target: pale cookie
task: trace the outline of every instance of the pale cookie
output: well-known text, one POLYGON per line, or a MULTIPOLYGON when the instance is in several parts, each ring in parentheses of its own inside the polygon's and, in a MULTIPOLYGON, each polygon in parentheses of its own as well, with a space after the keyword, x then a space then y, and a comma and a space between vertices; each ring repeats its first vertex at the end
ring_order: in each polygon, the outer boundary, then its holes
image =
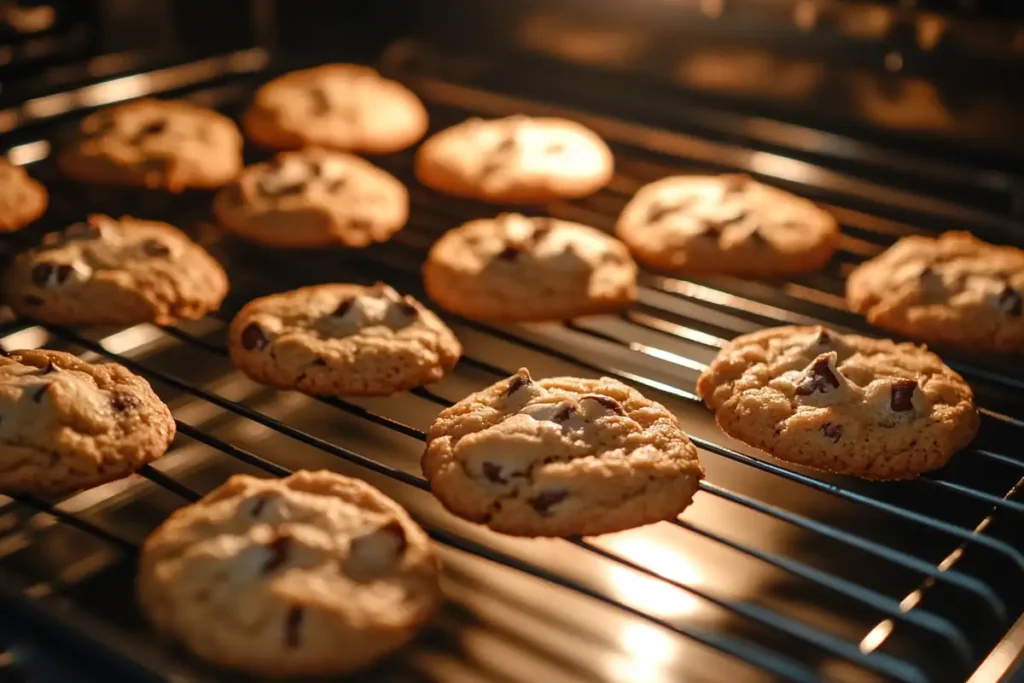
POLYGON ((518 115, 500 119, 488 120, 472 118, 433 135, 419 148, 415 161, 416 176, 423 184, 446 194, 499 203, 542 203, 561 198, 578 198, 592 194, 608 183, 613 173, 613 156, 607 145, 597 134, 577 122, 555 118, 532 118, 518 115))
POLYGON ((439 380, 459 359, 462 347, 453 333, 438 317, 410 296, 400 296, 386 284, 378 283, 371 287, 349 284, 329 284, 307 287, 254 300, 245 306, 232 321, 229 334, 230 356, 235 365, 256 381, 283 389, 295 389, 313 395, 389 395, 439 380))
POLYGON ((236 182, 218 193, 214 202, 214 212, 221 226, 238 235, 264 245, 295 248, 334 245, 361 247, 387 240, 407 222, 409 206, 408 192, 401 182, 383 170, 364 160, 348 154, 316 149, 280 153, 274 160, 247 167, 236 182))
POLYGON ((67 353, 44 350, 27 350, 8 352, 0 350, 0 490, 7 492, 62 493, 95 486, 127 476, 163 454, 175 436, 175 423, 170 412, 144 379, 115 363, 91 364, 67 353))
POLYGON ((571 536, 603 534, 674 518, 689 505, 703 475, 696 449, 669 410, 614 379, 551 378, 534 381, 525 368, 442 411, 430 430, 421 466, 434 494, 454 514, 504 533, 526 536, 571 536))
POLYGON ((473 220, 444 234, 433 246, 423 267, 424 285, 430 297, 447 310, 476 319, 500 321, 557 320, 628 308, 636 299, 637 268, 625 246, 614 238, 589 226, 548 218, 530 218, 517 214, 502 214, 495 218, 473 220))
POLYGON ((405 644, 441 603, 437 563, 425 533, 398 504, 367 483, 325 471, 300 471, 284 479, 265 480, 237 474, 194 504, 178 510, 146 539, 140 554, 137 590, 141 608, 158 632, 181 643, 206 660, 263 677, 341 674, 367 665, 405 644))
POLYGON ((955 452, 969 444, 980 427, 971 389, 961 377, 923 347, 833 332, 824 328, 786 326, 740 336, 727 345, 700 378, 696 388, 725 433, 783 460, 831 472, 871 479, 906 479, 943 466, 955 452))
POLYGON ((242 168, 242 137, 233 121, 219 113, 184 101, 142 99, 100 110, 86 117, 80 124, 77 139, 59 153, 57 163, 62 172, 76 180, 113 185, 141 187, 179 192, 189 188, 215 188, 230 182, 242 168))
POLYGON ((349 64, 328 64, 313 68, 291 72, 262 85, 242 120, 246 135, 258 144, 275 149, 294 149, 309 146, 317 146, 360 153, 383 154, 403 150, 416 142, 427 132, 428 112, 415 94, 396 81, 384 78, 373 68, 349 64))
POLYGON ((1024 351, 1024 251, 1016 248, 991 245, 965 232, 947 232, 936 238, 918 236, 904 237, 882 254, 862 264, 848 278, 846 292, 848 304, 853 311, 863 314, 870 323, 918 340, 958 346, 977 351, 1024 351))
POLYGON ((638 261, 658 270, 689 274, 730 274, 742 276, 768 276, 816 270, 824 266, 831 259, 839 239, 838 223, 830 214, 809 201, 779 189, 759 183, 744 175, 676 176, 662 179, 641 188, 623 210, 616 227, 617 234, 629 247, 638 261))
POLYGON ((219 307, 228 290, 227 276, 218 262, 182 232, 168 224, 125 217, 116 220, 105 215, 90 215, 87 222, 74 224, 63 231, 49 234, 38 247, 19 254, 3 276, 2 289, 6 302, 20 314, 46 322, 58 324, 130 325, 149 322, 167 326, 180 319, 198 319, 219 307))
POLYGON ((8 162, 5 158, 0 157, 0 232, 9 232, 18 230, 35 221, 45 213, 48 203, 47 191, 41 184, 29 176, 25 170, 8 162))

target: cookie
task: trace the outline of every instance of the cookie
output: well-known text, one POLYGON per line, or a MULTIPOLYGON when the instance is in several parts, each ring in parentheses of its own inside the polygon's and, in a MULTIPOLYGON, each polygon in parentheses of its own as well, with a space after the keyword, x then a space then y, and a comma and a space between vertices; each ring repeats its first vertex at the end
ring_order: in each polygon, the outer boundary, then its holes
POLYGON ((838 223, 830 214, 809 201, 779 189, 762 184, 744 175, 731 174, 716 176, 675 176, 662 179, 641 188, 622 211, 615 230, 641 263, 661 271, 690 274, 729 274, 741 276, 769 276, 816 270, 824 266, 832 257, 839 239, 838 223))
POLYGON ((0 4, 0 35, 23 35, 39 33, 49 30, 56 23, 57 14, 53 6, 36 1, 27 3, 8 0, 2 0, 0 4))
POLYGON ((47 191, 41 184, 29 176, 25 170, 0 157, 0 232, 10 232, 18 230, 40 218, 45 213, 48 203, 47 191))
POLYGON ((198 319, 219 307, 228 290, 227 276, 217 261, 182 232, 168 224, 125 217, 117 219, 102 215, 91 215, 86 222, 74 224, 63 231, 47 235, 38 247, 17 255, 3 276, 2 289, 6 302, 20 314, 53 324, 133 325, 145 322, 168 325, 180 319, 198 319))
POLYGON ((462 348, 454 334, 439 318, 410 296, 401 296, 382 282, 369 287, 351 284, 323 284, 259 298, 246 305, 232 321, 229 333, 229 351, 233 363, 255 381, 285 389, 295 389, 311 395, 389 395, 439 380, 458 361, 462 348))
POLYGON ((264 677, 336 675, 367 665, 403 645, 434 612, 441 600, 437 563, 425 533, 398 504, 367 483, 325 471, 300 471, 284 479, 264 480, 237 474, 194 504, 178 510, 146 539, 140 554, 137 592, 142 610, 158 633, 180 642, 197 655, 216 664, 264 677))
POLYGON ((548 218, 530 218, 517 214, 502 214, 495 218, 474 220, 447 232, 432 247, 423 268, 424 283, 429 296, 445 309, 475 319, 499 321, 524 321, 557 320, 627 308, 636 300, 637 267, 625 246, 614 238, 589 226, 548 218))
POLYGON ((409 207, 408 191, 401 182, 383 170, 364 160, 348 154, 312 149, 281 153, 274 160, 247 167, 235 183, 221 190, 214 199, 214 214, 224 228, 244 238, 270 246, 301 248, 332 245, 360 247, 387 240, 406 224, 409 207))
POLYGON ((228 118, 216 112, 184 101, 142 99, 100 110, 82 119, 76 139, 59 153, 57 162, 61 171, 77 181, 165 190, 177 193, 189 188, 217 188, 233 180, 242 167, 242 137, 234 123, 228 118))
POLYGON ((870 479, 890 480, 911 478, 944 465, 956 451, 968 445, 980 426, 970 387, 936 355, 917 345, 836 333, 825 328, 785 326, 740 336, 727 345, 700 378, 696 389, 713 412, 720 427, 727 434, 780 459, 813 468, 870 479))
POLYGON ((608 183, 613 175, 613 157, 608 147, 598 135, 579 123, 559 118, 534 118, 518 115, 494 120, 470 119, 433 135, 419 149, 415 159, 415 174, 422 183, 445 194, 497 203, 542 203, 562 198, 578 198, 592 194, 608 183))
POLYGON ((375 154, 396 152, 412 145, 424 135, 428 126, 428 114, 417 96, 398 82, 384 78, 372 68, 350 64, 329 64, 288 73, 261 86, 243 119, 243 127, 247 135, 257 144, 276 149, 294 149, 309 146, 317 146, 346 151, 375 154))
POLYGON ((145 380, 115 363, 92 364, 67 353, 44 350, 27 350, 8 352, 0 350, 0 490, 10 492, 63 493, 94 486, 125 477, 163 454, 175 436, 175 423, 168 408, 162 403, 145 380))
POLYGON ((608 533, 673 518, 689 505, 703 475, 696 449, 669 410, 612 378, 586 379, 564 377, 534 380, 525 368, 442 411, 430 430, 421 466, 435 496, 454 514, 507 534, 526 536, 576 536, 608 533))
POLYGON ((918 340, 961 347, 977 351, 1024 352, 1024 250, 989 244, 966 232, 947 232, 938 237, 912 236, 903 238, 882 254, 860 265, 847 279, 846 296, 850 309, 865 316, 869 323, 918 340))

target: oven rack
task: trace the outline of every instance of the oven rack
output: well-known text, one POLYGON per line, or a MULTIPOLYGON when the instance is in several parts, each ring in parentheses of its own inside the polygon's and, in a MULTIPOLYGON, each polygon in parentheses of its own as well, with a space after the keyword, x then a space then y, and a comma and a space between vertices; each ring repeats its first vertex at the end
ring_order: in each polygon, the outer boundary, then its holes
MULTIPOLYGON (((780 553, 764 551, 683 518, 671 522, 679 531, 701 536, 878 612, 880 624, 925 633, 951 652, 957 668, 948 679, 965 680, 986 654, 951 617, 927 609, 928 593, 938 585, 981 605, 995 630, 1004 634, 1019 616, 1019 608, 987 581, 957 567, 965 554, 979 554, 1017 579, 1024 571, 1024 554, 1018 545, 987 531, 1005 517, 1017 524, 1024 507, 1016 498, 1024 460, 989 448, 971 448, 966 454, 1002 473, 997 492, 947 479, 943 472, 921 478, 918 484, 947 501, 966 501, 985 511, 974 525, 957 524, 840 483, 833 483, 751 456, 712 439, 691 434, 700 449, 752 469, 947 537, 953 549, 935 564, 902 549, 767 502, 711 481, 702 482, 701 492, 847 546, 918 575, 917 599, 904 601, 780 553)), ((701 346, 711 354, 732 334, 744 331, 743 326, 787 322, 824 323, 846 328, 825 306, 818 316, 795 312, 795 301, 819 307, 836 296, 835 287, 804 285, 767 296, 753 284, 745 297, 735 283, 693 282, 644 274, 640 308, 603 324, 583 320, 544 328, 574 342, 564 345, 541 339, 535 330, 486 325, 445 314, 448 322, 496 340, 556 357, 584 371, 611 375, 640 386, 649 394, 693 403, 693 393, 651 373, 624 368, 618 363, 592 360, 590 348, 614 349, 613 358, 636 355, 694 373, 705 363, 675 348, 678 341, 701 346), (694 313, 693 304, 726 313, 716 334, 694 313), (633 342, 620 326, 647 332, 659 343, 633 342)), ((938 680, 909 660, 868 648, 753 603, 737 603, 670 577, 586 539, 568 539, 568 543, 709 602, 741 618, 779 632, 804 645, 881 679, 906 681, 938 680)), ((614 607, 786 680, 820 680, 821 672, 797 659, 743 638, 724 637, 647 613, 591 587, 421 519, 435 541, 525 572, 614 607)), ((366 283, 383 278, 422 298, 417 275, 424 249, 441 230, 473 216, 494 213, 496 209, 433 195, 411 183, 413 205, 411 223, 388 244, 344 260, 352 279, 366 283)), ((427 483, 419 476, 321 438, 104 345, 101 341, 64 327, 45 326, 53 338, 120 362, 160 386, 169 387, 353 464, 423 491, 427 483)), ((610 191, 580 202, 552 204, 550 214, 568 219, 599 218, 590 222, 605 226, 617 212, 608 210, 649 175, 667 172, 671 166, 626 158, 625 169, 643 169, 631 177, 620 170, 610 191)), ((15 501, 107 541, 127 553, 135 553, 136 545, 63 508, 62 503, 21 495, 15 501)), ((179 434, 275 476, 285 475, 288 469, 179 419, 179 434)), ((414 440, 422 440, 424 431, 401 420, 348 401, 320 399, 323 403, 414 440)), ((997 385, 998 394, 1020 388, 1020 377, 1000 375, 993 367, 963 360, 956 365, 969 379, 997 385)), ((430 83, 420 82, 418 90, 434 108, 462 108, 479 113, 482 94, 447 86, 445 103, 430 97, 430 83)), ((307 277, 305 265, 270 253, 246 249, 249 266, 272 267, 292 280, 307 277)), ((224 345, 182 327, 163 328, 161 333, 198 352, 224 357, 224 345)), ((161 470, 158 463, 142 469, 141 476, 189 501, 202 494, 161 470)), ((468 350, 458 366, 490 378, 478 387, 512 373, 517 367, 501 367, 468 350)), ((878 240, 892 237, 877 231, 874 240, 844 238, 842 260, 853 261, 880 250, 878 240)), ((985 429, 995 423, 1015 433, 1024 423, 999 408, 984 410, 985 429)), ((411 393, 439 409, 451 400, 426 387, 411 393)), ((378 162, 409 181, 409 157, 378 162)), ((542 113, 536 103, 513 101, 515 111, 542 113)), ((20 321, 7 335, 30 328, 32 321, 20 321)), ((64 628, 66 636, 89 640, 89 635, 64 628)), ((508 107, 508 97, 488 100, 508 107)))

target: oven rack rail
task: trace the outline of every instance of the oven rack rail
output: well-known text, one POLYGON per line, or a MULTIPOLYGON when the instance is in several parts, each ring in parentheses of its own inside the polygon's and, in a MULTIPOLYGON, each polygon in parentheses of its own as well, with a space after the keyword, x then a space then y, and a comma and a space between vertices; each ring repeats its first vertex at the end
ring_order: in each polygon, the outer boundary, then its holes
MULTIPOLYGON (((981 601, 999 623, 1009 629, 1015 616, 993 588, 975 576, 959 571, 955 565, 960 551, 969 545, 986 552, 1018 574, 1024 573, 1024 555, 1017 547, 983 534, 991 515, 975 528, 963 527, 754 458, 706 439, 694 438, 697 447, 758 470, 945 534, 959 544, 951 562, 934 565, 901 550, 705 481, 701 491, 844 544, 919 574, 923 586, 941 583, 981 601)), ((770 565, 875 609, 882 618, 938 636, 955 654, 966 676, 984 653, 976 652, 960 627, 948 619, 919 607, 906 611, 896 599, 783 555, 759 550, 682 519, 671 522, 680 529, 715 540, 770 565)), ((749 620, 777 629, 829 655, 886 678, 903 681, 928 680, 913 663, 878 652, 866 654, 855 643, 808 627, 796 620, 754 605, 734 604, 579 539, 570 542, 706 600, 749 620)), ((801 662, 746 641, 716 639, 694 629, 652 616, 595 590, 442 529, 427 528, 435 540, 572 589, 789 680, 819 680, 819 673, 801 662)), ((158 384, 166 385, 357 465, 423 490, 427 486, 423 479, 307 433, 123 355, 64 327, 46 326, 55 337, 117 361, 158 384)), ((663 310, 656 304, 691 299, 707 304, 707 294, 716 292, 733 306, 738 302, 768 323, 780 314, 812 324, 823 321, 701 285, 668 278, 645 276, 642 298, 646 309, 663 310)), ((697 400, 692 392, 585 358, 501 329, 450 316, 451 320, 497 338, 556 356, 577 366, 690 401, 697 400)), ((452 225, 453 215, 434 215, 435 201, 426 215, 416 206, 413 223, 392 241, 405 256, 369 255, 375 264, 399 276, 414 278, 423 246, 430 241, 423 232, 424 225, 432 232, 452 225)), ((1013 496, 1020 481, 1000 496, 932 476, 921 479, 931 487, 992 506, 992 513, 1020 515, 1024 509, 1013 496)), ((636 310, 622 319, 664 335, 703 343, 711 348, 721 345, 725 339, 636 310)), ((180 421, 179 432, 187 437, 277 476, 288 474, 286 469, 180 421)), ((565 330, 699 371, 701 363, 661 348, 603 335, 577 323, 566 323, 565 330)), ((132 553, 135 546, 41 498, 22 496, 16 501, 102 538, 132 553)), ((423 432, 395 419, 342 400, 329 400, 330 405, 414 439, 423 440, 423 432)), ((150 465, 140 473, 147 479, 174 492, 187 501, 201 495, 150 465)), ((211 343, 173 326, 163 332, 203 352, 224 355, 224 345, 211 343)), ((516 368, 500 368, 468 355, 459 362, 499 378, 511 374, 516 368)), ((1024 471, 1024 461, 1009 455, 975 448, 972 454, 1024 471)), ((1019 380, 1001 377, 984 368, 967 365, 957 369, 988 381, 996 378, 1014 388, 1019 380)), ((1024 422, 994 410, 986 412, 986 420, 1000 421, 1017 430, 1024 422)), ((425 388, 412 393, 443 408, 449 401, 425 388)), ((552 215, 580 209, 559 206, 552 215)))

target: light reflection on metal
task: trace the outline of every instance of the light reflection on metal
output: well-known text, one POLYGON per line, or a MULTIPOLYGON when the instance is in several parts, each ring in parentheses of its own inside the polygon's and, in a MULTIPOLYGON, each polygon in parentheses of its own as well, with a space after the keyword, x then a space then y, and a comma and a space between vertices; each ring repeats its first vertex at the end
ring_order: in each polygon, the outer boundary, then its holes
MULTIPOLYGON (((684 590, 667 584, 655 578, 638 573, 623 565, 610 565, 607 569, 607 578, 616 597, 645 611, 667 618, 676 618, 692 614, 697 611, 700 605, 698 599, 684 590)), ((680 549, 634 533, 628 533, 601 538, 593 542, 636 563, 649 568, 669 579, 677 581, 687 586, 700 586, 701 578, 696 567, 680 549)))
POLYGON ((51 148, 50 143, 45 140, 39 140, 34 142, 23 144, 10 149, 7 153, 7 157, 10 162, 15 165, 22 166, 36 162, 46 158, 50 154, 51 148))
POLYGON ((646 683, 673 680, 668 667, 679 655, 678 641, 662 630, 643 623, 631 622, 623 625, 619 632, 619 646, 629 654, 625 657, 619 656, 609 659, 606 665, 608 672, 612 679, 626 683, 634 683, 642 681, 646 683))

